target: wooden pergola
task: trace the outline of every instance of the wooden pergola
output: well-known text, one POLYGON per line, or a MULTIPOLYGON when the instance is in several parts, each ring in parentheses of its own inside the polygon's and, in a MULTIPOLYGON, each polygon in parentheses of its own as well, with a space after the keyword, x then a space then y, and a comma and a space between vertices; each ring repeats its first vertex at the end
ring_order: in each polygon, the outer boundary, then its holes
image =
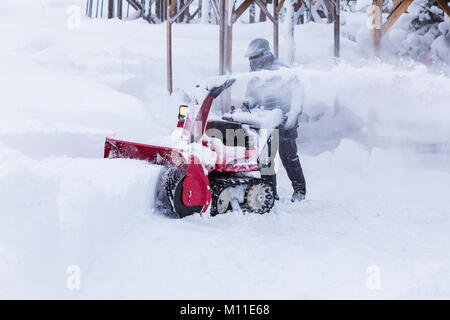
MULTIPOLYGON (((219 8, 214 0, 210 1, 211 5, 218 21, 220 26, 219 37, 219 74, 223 75, 231 72, 232 68, 232 31, 233 25, 239 18, 253 3, 257 5, 268 19, 273 23, 273 43, 275 56, 278 57, 279 45, 279 26, 278 15, 283 5, 285 0, 273 0, 273 12, 271 14, 262 0, 246 0, 237 8, 233 7, 230 11, 230 0, 219 0, 219 8)), ((177 0, 167 0, 167 17, 166 21, 167 25, 167 87, 170 94, 173 90, 172 69, 172 25, 176 20, 180 14, 184 12, 194 0, 188 0, 184 6, 174 15, 172 16, 177 0)))
MULTIPOLYGON (((219 25, 219 74, 223 75, 232 72, 232 50, 233 24, 248 10, 254 10, 255 6, 260 8, 260 21, 270 20, 273 24, 273 44, 274 54, 278 59, 279 47, 279 14, 286 0, 244 0, 237 8, 229 6, 233 0, 202 0, 202 2, 209 1, 213 12, 219 25), (267 3, 272 3, 272 13, 267 7, 267 3)), ((145 12, 144 5, 147 0, 104 0, 108 5, 108 18, 117 17, 122 20, 122 3, 127 3, 135 10, 141 12, 141 17, 152 23, 160 22, 166 20, 167 26, 167 86, 169 93, 173 91, 172 76, 172 23, 184 21, 186 16, 188 20, 201 13, 201 7, 197 8, 192 15, 189 11, 189 7, 195 0, 151 0, 155 5, 156 13, 145 12)), ((370 38, 373 56, 378 56, 382 38, 415 0, 393 0, 394 6, 383 24, 382 9, 384 0, 373 0, 370 12, 372 25, 370 38)), ((305 0, 297 0, 294 4, 294 11, 300 12, 298 23, 303 23, 303 17, 302 13, 309 12, 313 21, 326 17, 329 21, 334 20, 334 57, 340 57, 340 0, 315 0, 314 4, 305 0)), ((450 18, 450 8, 447 0, 435 0, 450 18)), ((250 22, 255 22, 254 15, 250 14, 250 22)))
MULTIPOLYGON (((414 0, 393 0, 394 5, 388 16, 386 21, 383 24, 382 17, 382 12, 383 0, 373 0, 371 11, 371 19, 372 23, 371 36, 371 41, 372 51, 374 56, 378 56, 381 46, 381 42, 382 38, 400 17, 404 13, 405 13, 414 0)), ((448 4, 447 0, 437 0, 438 3, 442 8, 446 14, 450 17, 450 8, 448 4)))
MULTIPOLYGON (((263 14, 273 23, 273 46, 275 58, 278 58, 279 52, 279 13, 286 0, 272 0, 273 7, 272 12, 269 11, 264 0, 244 0, 236 9, 234 6, 230 8, 231 0, 219 0, 219 7, 215 0, 209 0, 220 27, 219 32, 219 75, 230 74, 232 71, 232 43, 233 25, 242 15, 246 11, 253 5, 258 6, 263 14)), ((183 12, 188 9, 194 0, 189 0, 173 15, 177 0, 167 0, 167 10, 166 14, 167 32, 167 88, 170 94, 173 90, 172 50, 172 25, 183 12)), ((329 0, 333 7, 334 25, 334 53, 335 57, 339 57, 340 53, 340 0, 329 0)))

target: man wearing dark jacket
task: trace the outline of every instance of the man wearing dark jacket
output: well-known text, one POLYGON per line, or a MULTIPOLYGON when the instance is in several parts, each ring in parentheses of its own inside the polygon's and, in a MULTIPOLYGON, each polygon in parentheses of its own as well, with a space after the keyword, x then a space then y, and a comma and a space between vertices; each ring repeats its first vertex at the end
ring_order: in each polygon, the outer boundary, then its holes
MULTIPOLYGON (((296 112, 296 110, 301 110, 302 106, 292 106, 293 102, 301 105, 304 102, 292 99, 296 92, 301 89, 297 80, 295 79, 288 84, 284 83, 280 76, 275 75, 272 77, 264 78, 256 77, 249 81, 246 94, 248 101, 245 106, 248 110, 258 106, 268 110, 277 109, 281 109, 285 120, 281 125, 277 127, 279 135, 278 151, 283 165, 291 182, 294 191, 291 198, 292 202, 304 200, 306 193, 306 184, 303 172, 297 152, 297 147, 296 140, 298 136, 298 117, 300 112, 296 112)), ((272 70, 277 70, 284 66, 275 59, 270 50, 269 43, 266 39, 255 39, 250 43, 245 56, 249 59, 251 71, 272 70)), ((276 150, 271 150, 271 163, 269 171, 261 175, 273 184, 276 199, 279 199, 276 186, 276 176, 273 163, 276 152, 277 144, 272 142, 271 147, 276 150)))

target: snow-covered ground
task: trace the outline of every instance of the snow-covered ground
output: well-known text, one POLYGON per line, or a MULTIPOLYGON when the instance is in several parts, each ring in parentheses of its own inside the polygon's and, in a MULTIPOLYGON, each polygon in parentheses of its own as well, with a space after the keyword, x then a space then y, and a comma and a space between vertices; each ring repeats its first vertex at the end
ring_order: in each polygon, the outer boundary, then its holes
MULTIPOLYGON (((216 75, 218 70, 218 26, 192 24, 174 26, 174 87, 179 88, 170 98, 165 91, 165 26, 138 21, 125 22, 81 19, 80 29, 67 28, 69 6, 84 3, 76 0, 29 0, 25 1, 2 1, 0 8, 0 285, 0 298, 273 298, 450 298, 450 197, 450 90, 449 71, 401 62, 391 64, 369 61, 360 43, 342 38, 342 63, 336 66, 332 59, 332 26, 317 24, 296 26, 296 71, 305 86, 306 97, 299 144, 308 189, 307 200, 294 205, 288 201, 291 191, 284 169, 279 170, 281 200, 271 213, 262 216, 234 213, 212 218, 198 215, 179 220, 170 219, 153 210, 153 200, 159 168, 136 160, 102 160, 105 135, 145 142, 169 136, 176 124, 177 106, 183 95, 181 89, 188 92, 207 77, 216 75), (80 270, 80 288, 73 290, 72 281, 80 270)), ((236 24, 233 39, 233 72, 246 72, 249 68, 243 55, 249 41, 256 37, 271 38, 272 25, 265 23, 256 25, 236 24)), ((346 33, 366 23, 364 17, 357 13, 347 18, 346 33)))

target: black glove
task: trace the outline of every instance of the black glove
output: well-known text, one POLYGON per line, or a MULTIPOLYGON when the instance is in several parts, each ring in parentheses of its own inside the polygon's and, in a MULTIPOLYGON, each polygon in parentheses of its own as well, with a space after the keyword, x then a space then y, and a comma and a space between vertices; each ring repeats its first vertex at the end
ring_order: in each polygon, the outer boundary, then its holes
POLYGON ((241 108, 243 111, 251 113, 251 107, 248 101, 246 100, 242 103, 241 108))

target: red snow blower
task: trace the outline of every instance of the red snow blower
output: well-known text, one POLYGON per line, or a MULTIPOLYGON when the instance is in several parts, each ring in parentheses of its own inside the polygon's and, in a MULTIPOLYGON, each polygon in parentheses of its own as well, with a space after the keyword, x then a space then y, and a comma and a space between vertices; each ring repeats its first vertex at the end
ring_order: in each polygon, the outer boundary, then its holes
POLYGON ((144 160, 150 163, 164 166, 159 178, 160 182, 156 192, 156 208, 175 217, 181 218, 196 213, 210 212, 211 215, 222 214, 232 209, 263 214, 269 212, 275 204, 272 185, 260 176, 260 171, 269 161, 261 156, 263 148, 267 149, 270 134, 261 134, 263 130, 253 123, 245 123, 233 120, 232 113, 216 119, 210 117, 210 111, 214 100, 221 101, 227 99, 217 99, 222 92, 234 84, 235 79, 228 79, 221 85, 206 90, 201 105, 195 97, 189 106, 180 106, 178 127, 181 132, 179 147, 167 147, 150 145, 107 138, 105 143, 104 158, 126 158, 144 160), (266 147, 255 146, 254 140, 262 138, 266 147))

